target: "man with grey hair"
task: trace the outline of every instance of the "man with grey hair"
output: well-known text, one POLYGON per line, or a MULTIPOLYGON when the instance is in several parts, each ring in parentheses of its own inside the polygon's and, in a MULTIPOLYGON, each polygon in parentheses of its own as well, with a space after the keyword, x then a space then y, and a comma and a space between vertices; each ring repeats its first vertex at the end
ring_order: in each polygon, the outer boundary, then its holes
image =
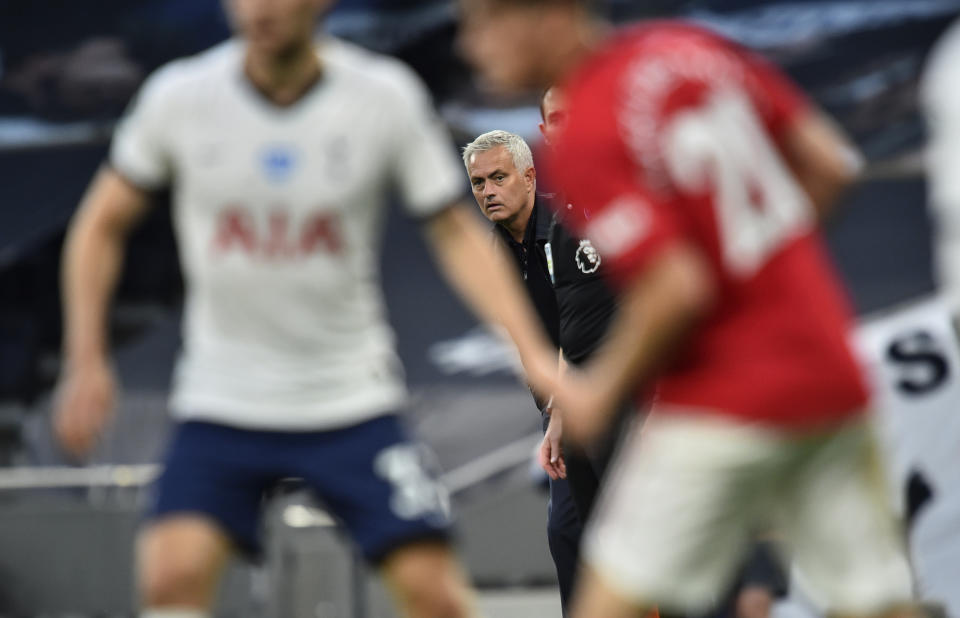
POLYGON ((536 175, 532 153, 527 143, 518 135, 502 130, 494 130, 481 135, 463 149, 463 160, 471 181, 471 187, 484 215, 492 222, 501 226, 515 242, 521 243, 529 220, 535 206, 536 175), (473 174, 473 168, 493 175, 488 179, 473 174))
POLYGON ((495 225, 494 230, 516 260, 526 287, 544 325, 554 344, 558 345, 558 314, 545 249, 550 221, 548 209, 538 207, 536 189, 536 173, 530 148, 521 136, 506 131, 496 130, 482 134, 463 149, 463 159, 470 181, 473 194, 484 216, 495 225))
POLYGON ((472 155, 477 152, 487 151, 497 146, 504 146, 511 155, 518 169, 526 169, 534 166, 532 152, 526 141, 519 135, 503 130, 492 130, 479 136, 473 141, 463 148, 463 158, 465 166, 469 166, 469 160, 472 155))
MULTIPOLYGON (((530 148, 520 136, 500 129, 481 135, 463 149, 463 160, 469 176, 473 194, 484 216, 494 224, 494 234, 509 250, 523 279, 524 284, 546 331, 559 348, 560 318, 548 260, 547 247, 552 217, 546 205, 540 205, 536 191, 536 173, 530 148)), ((551 473, 547 532, 549 547, 557 572, 562 604, 565 610, 572 590, 579 560, 578 549, 582 525, 565 473, 561 476, 551 473)), ((534 399, 541 412, 544 430, 549 425, 550 413, 548 395, 534 392, 534 399)))

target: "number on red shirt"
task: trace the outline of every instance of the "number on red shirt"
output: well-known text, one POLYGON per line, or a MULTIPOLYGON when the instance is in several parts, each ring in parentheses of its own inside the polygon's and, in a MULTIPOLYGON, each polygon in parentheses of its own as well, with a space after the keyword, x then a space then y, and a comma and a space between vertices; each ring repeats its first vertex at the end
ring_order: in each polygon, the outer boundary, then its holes
POLYGON ((736 89, 712 92, 702 105, 677 111, 663 131, 664 152, 668 170, 676 188, 694 194, 712 194, 724 260, 732 275, 746 278, 758 271, 784 242, 806 231, 813 220, 813 210, 806 195, 798 185, 765 130, 748 98, 736 89))

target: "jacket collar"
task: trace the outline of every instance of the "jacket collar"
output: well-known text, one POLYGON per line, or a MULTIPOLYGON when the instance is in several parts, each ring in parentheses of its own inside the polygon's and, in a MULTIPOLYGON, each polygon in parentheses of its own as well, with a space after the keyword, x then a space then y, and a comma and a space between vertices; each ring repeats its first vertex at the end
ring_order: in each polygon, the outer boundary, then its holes
MULTIPOLYGON (((531 245, 537 242, 547 242, 549 238, 552 217, 549 216, 549 209, 546 205, 550 196, 537 194, 524 234, 523 245, 531 245)), ((493 224, 493 229, 503 240, 509 244, 515 242, 507 230, 502 226, 498 224, 493 224)))

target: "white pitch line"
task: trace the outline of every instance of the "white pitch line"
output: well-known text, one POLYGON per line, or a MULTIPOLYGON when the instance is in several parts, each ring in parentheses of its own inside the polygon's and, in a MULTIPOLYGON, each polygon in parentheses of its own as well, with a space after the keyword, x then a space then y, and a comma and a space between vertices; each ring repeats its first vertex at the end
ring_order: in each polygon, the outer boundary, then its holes
POLYGON ((451 470, 441 476, 441 480, 447 487, 451 493, 457 493, 484 481, 530 459, 533 452, 542 439, 542 433, 533 433, 490 452, 459 467, 451 470))

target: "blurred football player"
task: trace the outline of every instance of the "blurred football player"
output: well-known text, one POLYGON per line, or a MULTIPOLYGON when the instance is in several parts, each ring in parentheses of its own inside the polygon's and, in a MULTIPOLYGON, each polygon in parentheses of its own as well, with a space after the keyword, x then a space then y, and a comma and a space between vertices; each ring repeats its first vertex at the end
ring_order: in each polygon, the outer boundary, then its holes
POLYGON ((911 613, 911 576, 884 491, 866 416, 868 392, 847 340, 852 313, 817 232, 818 218, 856 175, 860 160, 845 139, 777 69, 748 51, 701 28, 677 22, 651 22, 613 35, 591 17, 584 0, 463 0, 462 46, 491 83, 504 88, 537 88, 559 82, 569 97, 568 124, 554 142, 551 172, 578 216, 568 218, 576 232, 592 239, 620 296, 620 311, 605 343, 582 371, 569 373, 554 394, 568 436, 586 439, 598 433, 623 395, 655 380, 657 395, 645 427, 628 440, 587 535, 584 550, 589 569, 574 606, 579 618, 634 616, 654 603, 667 612, 701 612, 724 590, 755 526, 773 522, 783 534, 813 596, 838 616, 911 613))
POLYGON ((411 216, 420 218, 441 265, 475 309, 515 336, 536 384, 537 358, 545 384, 555 370, 555 356, 516 283, 494 257, 483 228, 460 201, 463 186, 457 158, 424 89, 412 72, 398 63, 328 39, 315 47, 314 27, 328 0, 231 0, 225 4, 239 36, 198 56, 171 63, 150 77, 114 135, 109 163, 95 178, 72 224, 64 252, 65 366, 60 385, 56 429, 63 446, 79 456, 88 451, 111 413, 116 382, 108 358, 107 307, 123 263, 126 238, 148 208, 150 191, 171 185, 174 222, 187 289, 183 349, 176 371, 171 403, 177 421, 150 520, 139 540, 139 577, 145 617, 207 617, 226 558, 233 552, 258 551, 261 496, 282 477, 297 477, 313 488, 393 588, 404 615, 435 618, 473 615, 471 596, 448 543, 449 503, 419 447, 406 436, 397 413, 405 404, 405 391, 378 284, 379 234, 390 186, 396 186, 411 216))
MULTIPOLYGON (((585 364, 602 343, 615 313, 616 299, 605 279, 601 256, 589 240, 573 236, 562 223, 565 215, 574 211, 572 206, 559 194, 554 198, 557 211, 550 229, 549 244, 558 305, 561 317, 560 328, 561 349, 565 361, 578 366, 585 364)), ((561 471, 566 472, 573 498, 582 521, 586 521, 615 448, 637 413, 631 401, 616 416, 603 438, 590 445, 589 457, 578 456, 576 447, 561 447, 562 414, 552 415, 539 452, 539 461, 551 477, 561 471)), ((736 583, 703 618, 732 615, 738 618, 763 618, 770 615, 775 595, 785 590, 785 575, 779 567, 768 542, 754 543, 735 579, 736 583)), ((568 108, 566 98, 559 87, 550 87, 541 94, 540 110, 542 121, 539 127, 546 144, 559 137, 566 122, 568 108)), ((589 217, 589 212, 578 211, 581 216, 589 217)), ((649 400, 643 400, 643 407, 649 408, 649 400)))

